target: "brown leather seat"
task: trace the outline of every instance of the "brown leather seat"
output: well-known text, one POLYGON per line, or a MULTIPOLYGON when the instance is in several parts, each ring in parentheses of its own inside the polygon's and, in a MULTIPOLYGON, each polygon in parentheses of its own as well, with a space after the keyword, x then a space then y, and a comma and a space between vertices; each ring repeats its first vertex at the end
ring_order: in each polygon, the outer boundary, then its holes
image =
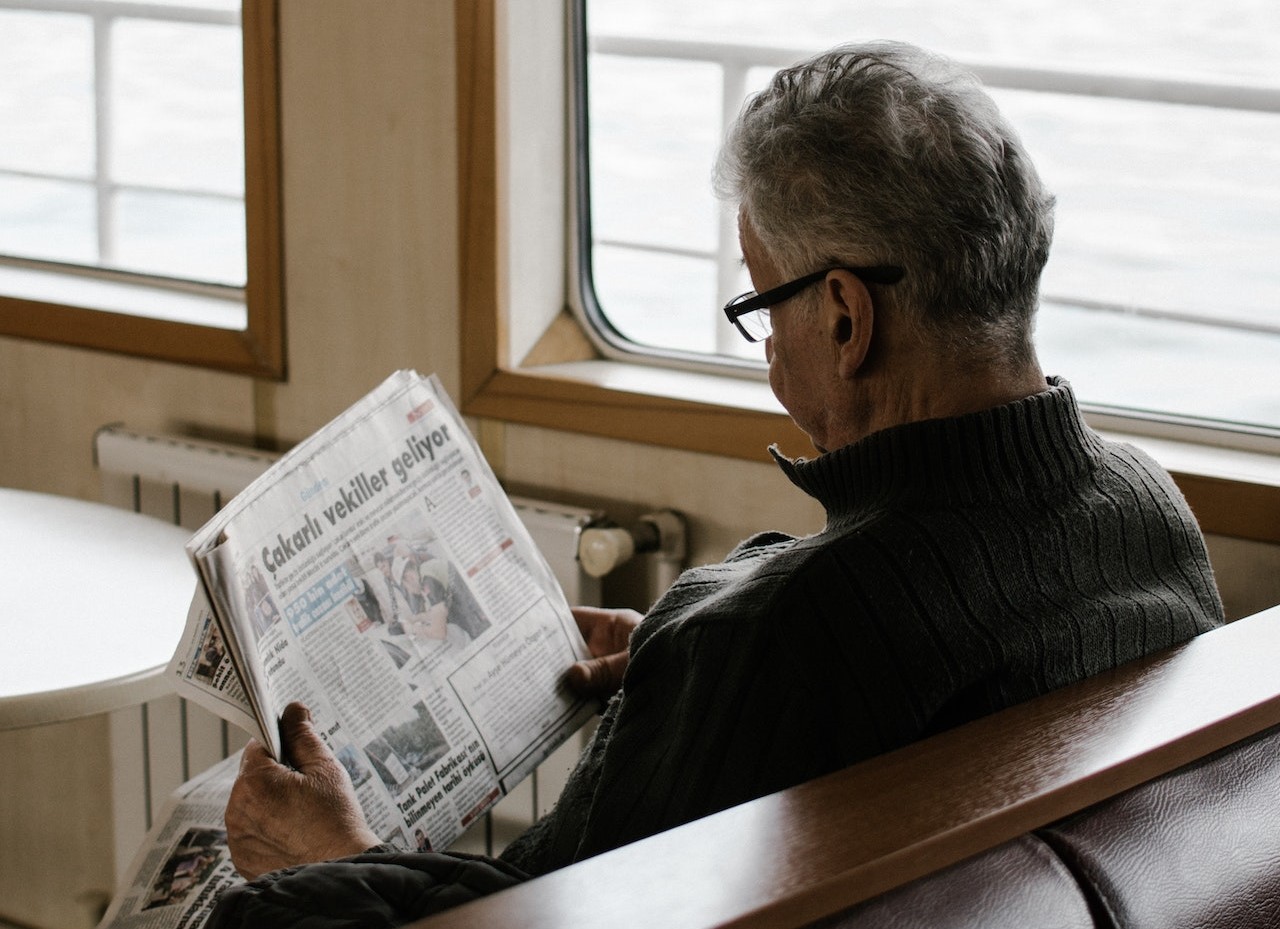
POLYGON ((1039 832, 1080 879, 1095 907, 1099 927, 1122 929, 1275 929, 1280 926, 1280 729, 1274 729, 1097 805, 1039 832))
POLYGON ((1070 873, 1047 845, 1029 834, 812 925, 811 929, 1092 929, 1094 923, 1086 900, 1070 873))
POLYGON ((1280 728, 1275 728, 1030 834, 811 925, 810 929, 1151 929, 1277 929, 1280 925, 1280 728))

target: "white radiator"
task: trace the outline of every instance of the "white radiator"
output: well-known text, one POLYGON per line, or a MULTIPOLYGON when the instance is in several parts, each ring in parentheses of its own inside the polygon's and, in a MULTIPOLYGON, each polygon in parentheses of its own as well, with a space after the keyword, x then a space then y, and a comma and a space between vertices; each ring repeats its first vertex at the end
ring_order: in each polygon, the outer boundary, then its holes
MULTIPOLYGON (((139 434, 119 426, 106 426, 96 433, 94 451, 105 502, 155 516, 195 530, 211 517, 217 509, 266 469, 278 456, 253 449, 177 437, 139 434)), ((196 705, 172 695, 111 715, 116 879, 141 842, 153 814, 176 786, 241 747, 248 737, 196 705)), ((570 603, 600 604, 600 579, 584 571, 578 554, 585 529, 606 524, 598 512, 519 498, 512 501, 558 578, 570 603)), ((462 850, 494 853, 553 804, 582 746, 579 738, 570 740, 454 847, 462 850)), ((678 524, 679 542, 662 546, 663 561, 670 561, 673 550, 683 554, 683 527, 678 524)), ((655 547, 641 539, 640 549, 655 547)), ((595 566, 597 575, 608 569, 595 566)))

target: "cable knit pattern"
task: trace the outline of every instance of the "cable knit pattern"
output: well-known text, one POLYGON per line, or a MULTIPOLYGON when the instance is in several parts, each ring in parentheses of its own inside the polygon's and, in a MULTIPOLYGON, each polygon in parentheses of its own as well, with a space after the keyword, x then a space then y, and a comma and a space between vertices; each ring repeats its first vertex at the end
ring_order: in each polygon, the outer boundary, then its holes
POLYGON ((1200 531, 1169 475, 1134 448, 1105 441, 1084 424, 1069 385, 1056 378, 1042 394, 980 413, 895 427, 811 461, 777 458, 788 478, 827 509, 824 531, 798 540, 772 532, 745 541, 720 565, 690 569, 653 608, 634 636, 626 679, 555 810, 504 854, 505 859, 537 874, 856 762, 1190 638, 1222 622, 1222 612, 1200 531))

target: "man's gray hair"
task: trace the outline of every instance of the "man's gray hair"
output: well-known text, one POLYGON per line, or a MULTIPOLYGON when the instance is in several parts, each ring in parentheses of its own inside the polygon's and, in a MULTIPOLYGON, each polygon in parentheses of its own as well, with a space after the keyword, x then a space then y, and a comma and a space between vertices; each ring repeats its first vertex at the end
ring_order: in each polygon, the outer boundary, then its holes
POLYGON ((1031 322, 1038 300, 1038 283, 1052 240, 1054 199, 1042 184, 1019 139, 973 75, 946 59, 899 42, 843 46, 777 73, 766 89, 748 100, 722 148, 716 171, 717 193, 741 207, 766 251, 789 277, 839 265, 896 264, 907 271, 901 283, 872 290, 923 329, 989 359, 1016 362, 1031 357, 1031 322))

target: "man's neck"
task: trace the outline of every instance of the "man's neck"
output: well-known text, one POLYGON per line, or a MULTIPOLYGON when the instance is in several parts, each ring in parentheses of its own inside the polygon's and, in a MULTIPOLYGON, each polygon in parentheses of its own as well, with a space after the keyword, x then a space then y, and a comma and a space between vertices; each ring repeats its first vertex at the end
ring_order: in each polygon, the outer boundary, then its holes
POLYGON ((1047 382, 1036 360, 1017 368, 995 367, 959 369, 942 364, 921 365, 899 377, 883 376, 870 378, 856 386, 858 394, 856 406, 849 421, 849 429, 839 444, 849 444, 875 432, 913 422, 966 415, 1017 401, 1047 390, 1047 382))

